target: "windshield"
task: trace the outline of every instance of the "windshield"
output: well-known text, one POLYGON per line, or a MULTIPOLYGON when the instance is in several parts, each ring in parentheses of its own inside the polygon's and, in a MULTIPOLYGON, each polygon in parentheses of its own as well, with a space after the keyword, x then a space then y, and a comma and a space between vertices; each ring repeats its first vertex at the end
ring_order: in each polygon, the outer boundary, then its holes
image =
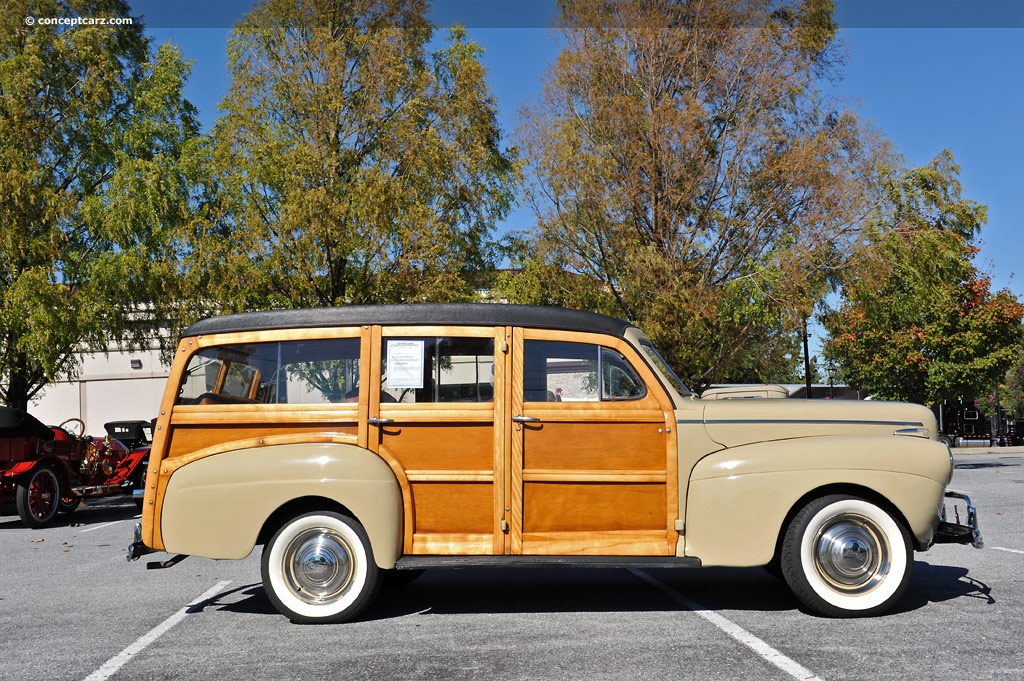
POLYGON ((654 366, 663 376, 674 389, 682 396, 688 396, 692 394, 690 391, 649 341, 643 340, 640 344, 651 362, 654 366))

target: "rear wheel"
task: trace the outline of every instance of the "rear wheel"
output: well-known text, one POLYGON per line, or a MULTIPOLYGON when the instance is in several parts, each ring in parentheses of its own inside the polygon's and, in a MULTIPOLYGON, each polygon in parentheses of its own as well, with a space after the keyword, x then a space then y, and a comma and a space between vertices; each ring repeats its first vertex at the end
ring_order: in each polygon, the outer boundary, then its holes
POLYGON ((147 475, 148 459, 145 459, 138 464, 136 469, 132 476, 133 485, 133 499, 135 504, 140 511, 143 509, 144 503, 143 496, 139 496, 140 492, 144 494, 147 475))
POLYGON ((57 514, 60 506, 61 493, 59 476, 50 465, 39 465, 17 483, 16 498, 16 508, 23 523, 27 526, 33 528, 42 528, 49 524, 57 514))
POLYGON ((889 513, 873 503, 852 496, 832 495, 813 500, 797 513, 786 532, 781 553, 783 575, 797 598, 811 611, 830 617, 852 617, 876 615, 888 610, 902 595, 909 581, 912 569, 912 547, 908 531, 889 513))
POLYGON ((71 513, 76 510, 82 501, 82 497, 74 496, 65 496, 60 499, 59 512, 62 513, 71 513))
POLYGON ((264 588, 275 608, 293 621, 303 623, 330 623, 347 621, 356 617, 371 603, 379 588, 380 572, 374 562, 370 543, 363 527, 350 517, 335 512, 312 512, 297 517, 287 522, 274 536, 264 549, 261 566, 264 588))

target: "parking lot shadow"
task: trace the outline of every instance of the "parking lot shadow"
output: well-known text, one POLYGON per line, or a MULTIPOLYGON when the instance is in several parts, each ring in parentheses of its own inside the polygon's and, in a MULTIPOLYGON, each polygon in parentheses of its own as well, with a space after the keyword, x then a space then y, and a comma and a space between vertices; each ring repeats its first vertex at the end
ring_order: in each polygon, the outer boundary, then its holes
MULTIPOLYGON (((384 589, 366 618, 398 617, 421 612, 437 614, 494 613, 624 612, 653 612, 685 609, 682 605, 623 569, 521 568, 517 569, 467 569, 447 571, 428 571, 423 577, 402 588, 384 589)), ((796 603, 783 583, 758 569, 644 570, 672 589, 710 609, 742 608, 772 611, 795 609, 796 603)))
POLYGON ((248 614, 271 615, 277 615, 277 611, 271 603, 260 583, 253 583, 239 586, 218 594, 208 602, 203 607, 229 612, 248 614))
MULTIPOLYGON (((682 610, 686 607, 623 569, 573 569, 569 568, 505 569, 470 568, 454 570, 429 570, 409 585, 382 588, 370 609, 362 615, 361 620, 378 620, 404 617, 420 613, 443 614, 601 612, 652 612, 682 610)), ((661 583, 707 610, 793 611, 800 608, 785 583, 756 568, 707 568, 696 570, 645 570, 661 583)), ((969 577, 968 569, 915 562, 913 578, 902 600, 890 612, 894 614, 916 610, 928 604, 960 598, 980 598, 991 604, 995 602, 987 585, 969 577)), ((206 606, 234 613, 277 615, 261 584, 254 582, 220 594, 206 606)))
POLYGON ((891 612, 896 613, 912 611, 934 602, 942 602, 960 598, 980 599, 988 605, 996 602, 988 585, 969 576, 969 569, 955 566, 934 565, 921 561, 915 561, 913 575, 904 596, 891 612))

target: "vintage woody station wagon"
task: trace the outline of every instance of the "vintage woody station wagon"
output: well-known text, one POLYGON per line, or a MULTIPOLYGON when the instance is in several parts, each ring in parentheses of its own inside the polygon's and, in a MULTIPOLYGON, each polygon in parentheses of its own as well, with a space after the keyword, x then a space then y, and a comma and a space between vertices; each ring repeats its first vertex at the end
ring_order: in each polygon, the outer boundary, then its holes
POLYGON ((350 620, 372 602, 383 576, 397 571, 459 566, 762 566, 784 578, 805 608, 834 617, 883 613, 900 597, 911 575, 913 550, 925 550, 938 541, 981 544, 971 500, 946 488, 953 470, 950 452, 936 440, 936 420, 928 409, 910 404, 772 399, 701 399, 687 391, 637 327, 609 317, 557 308, 482 303, 351 307, 249 313, 208 319, 185 330, 156 422, 142 517, 129 558, 156 551, 239 560, 263 543, 262 576, 267 594, 280 612, 301 623, 350 620), (947 497, 962 509, 952 523, 943 517, 947 497))

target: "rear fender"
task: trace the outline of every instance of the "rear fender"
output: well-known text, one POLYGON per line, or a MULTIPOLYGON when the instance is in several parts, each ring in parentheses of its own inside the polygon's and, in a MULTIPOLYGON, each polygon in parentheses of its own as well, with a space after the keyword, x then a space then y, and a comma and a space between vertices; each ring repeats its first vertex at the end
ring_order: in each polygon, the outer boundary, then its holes
POLYGON ((399 485, 389 465, 376 455, 355 445, 340 443, 297 443, 248 448, 214 454, 186 463, 172 472, 167 482, 158 519, 164 547, 169 552, 223 559, 242 559, 252 551, 266 522, 278 509, 304 499, 345 509, 364 526, 370 539, 376 563, 383 568, 394 568, 401 546, 402 500, 399 485))

